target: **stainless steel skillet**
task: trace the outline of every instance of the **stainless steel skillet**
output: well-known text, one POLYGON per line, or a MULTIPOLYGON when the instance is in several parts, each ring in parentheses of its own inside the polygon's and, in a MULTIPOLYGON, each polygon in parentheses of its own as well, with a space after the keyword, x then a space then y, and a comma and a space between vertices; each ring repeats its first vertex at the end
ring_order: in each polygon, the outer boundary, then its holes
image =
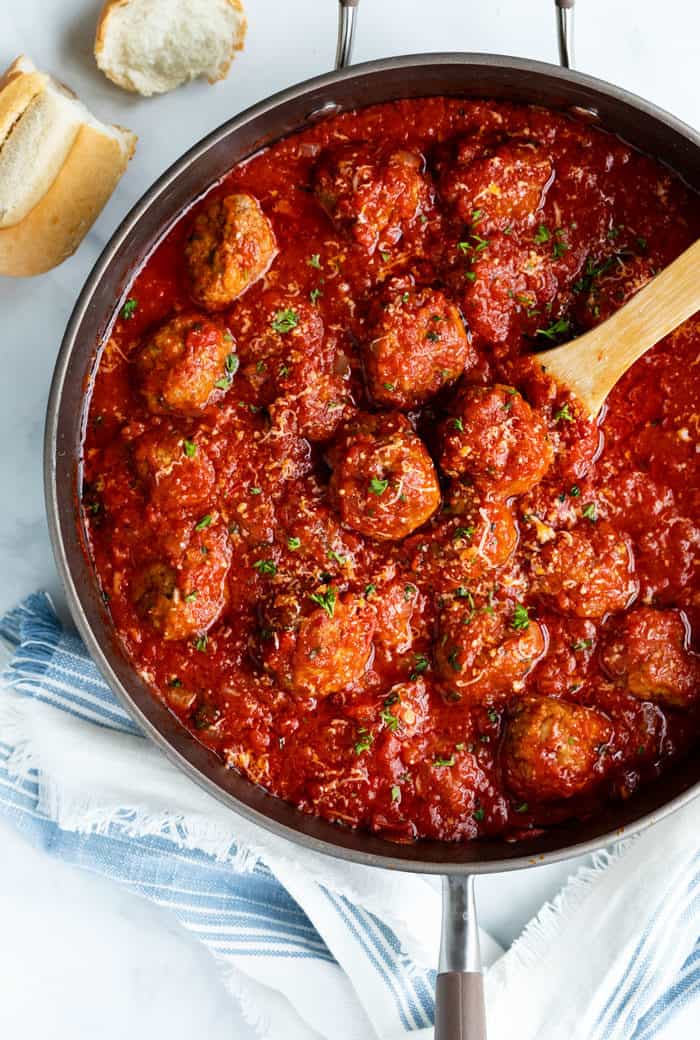
MULTIPOLYGON (((443 939, 437 988, 436 1029, 438 1040, 484 1040, 485 1028, 472 879, 474 874, 510 870, 559 860, 599 848, 625 834, 636 833, 700 793, 700 756, 687 760, 632 800, 607 807, 602 814, 584 823, 572 821, 549 831, 546 835, 515 845, 490 840, 460 845, 427 841, 400 847, 369 834, 344 829, 301 813, 228 769, 181 727, 141 680, 117 643, 84 547, 79 505, 81 447, 92 379, 99 357, 99 350, 131 278, 163 235, 192 203, 235 164, 262 147, 329 114, 397 98, 442 95, 490 98, 548 106, 597 123, 669 165, 700 192, 700 136, 669 114, 619 88, 570 70, 528 60, 490 55, 450 53, 417 55, 382 60, 336 71, 285 90, 238 115, 192 148, 145 193, 108 243, 81 292, 65 332, 54 375, 46 418, 44 475, 48 520, 55 557, 75 622, 101 672, 123 704, 175 765, 235 812, 269 830, 309 848, 366 865, 444 875, 443 939)), ((341 0, 339 59, 347 62, 358 0, 341 0)), ((561 57, 569 61, 571 0, 559 0, 561 57)))

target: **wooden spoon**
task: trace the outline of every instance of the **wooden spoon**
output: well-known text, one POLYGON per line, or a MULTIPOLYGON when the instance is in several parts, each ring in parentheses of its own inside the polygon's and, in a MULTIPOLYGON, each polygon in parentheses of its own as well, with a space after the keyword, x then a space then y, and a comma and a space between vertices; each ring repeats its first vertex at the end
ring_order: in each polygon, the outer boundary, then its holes
POLYGON ((631 300, 600 325, 569 343, 537 355, 537 359, 546 373, 571 391, 580 401, 591 417, 597 415, 609 392, 633 363, 661 339, 700 309, 700 239, 633 296, 631 300))

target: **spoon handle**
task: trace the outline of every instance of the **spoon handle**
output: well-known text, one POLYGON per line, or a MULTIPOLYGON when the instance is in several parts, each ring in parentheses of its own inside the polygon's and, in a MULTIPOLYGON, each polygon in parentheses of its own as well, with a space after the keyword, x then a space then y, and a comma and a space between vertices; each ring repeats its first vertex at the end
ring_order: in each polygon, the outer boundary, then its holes
POLYGON ((638 358, 700 308, 700 240, 698 240, 633 296, 631 300, 603 323, 572 342, 538 355, 538 361, 549 375, 570 389, 593 417, 597 414, 611 389, 638 358))

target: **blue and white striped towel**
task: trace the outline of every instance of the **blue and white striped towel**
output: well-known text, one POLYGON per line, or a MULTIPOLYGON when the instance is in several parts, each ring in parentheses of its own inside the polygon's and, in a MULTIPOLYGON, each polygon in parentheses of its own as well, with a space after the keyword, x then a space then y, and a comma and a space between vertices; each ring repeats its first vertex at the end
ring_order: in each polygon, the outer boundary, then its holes
MULTIPOLYGON (((63 631, 45 594, 32 596, 0 622, 0 634, 12 650, 0 696, 0 810, 29 839, 60 858, 111 877, 169 910, 213 953, 231 990, 260 1038, 292 1040, 419 1040, 432 1036, 434 966, 438 942, 439 894, 429 880, 337 862, 263 833, 222 807, 175 770, 141 734, 104 685, 78 638, 63 631)), ((491 1040, 640 1040, 700 1036, 700 808, 690 806, 616 854, 603 857, 569 884, 554 905, 546 907, 510 951, 496 961, 486 977, 491 1040)))

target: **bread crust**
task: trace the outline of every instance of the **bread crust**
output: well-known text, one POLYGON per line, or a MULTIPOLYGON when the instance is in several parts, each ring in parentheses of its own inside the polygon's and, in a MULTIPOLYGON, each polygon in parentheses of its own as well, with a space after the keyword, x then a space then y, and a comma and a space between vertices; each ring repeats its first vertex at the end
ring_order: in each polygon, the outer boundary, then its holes
MULTIPOLYGON (((129 131, 119 127, 101 127, 83 121, 65 160, 40 200, 18 223, 0 230, 0 274, 21 277, 43 273, 60 263, 74 252, 110 196, 134 152, 136 137, 129 131)), ((50 77, 40 73, 18 70, 16 61, 0 79, 0 118, 4 117, 8 130, 33 98, 43 90, 50 89, 50 77)))
MULTIPOLYGON (((97 24, 94 47, 94 54, 98 66, 107 78, 121 88, 132 93, 140 93, 127 77, 121 75, 114 69, 101 63, 101 59, 103 55, 108 28, 109 19, 116 9, 129 7, 131 0, 106 0, 101 11, 97 24)), ((236 53, 243 49, 247 28, 247 20, 245 16, 242 0, 227 0, 230 7, 239 15, 238 32, 231 45, 228 60, 219 67, 219 75, 212 77, 206 76, 207 81, 212 84, 224 79, 228 74, 236 53)))

